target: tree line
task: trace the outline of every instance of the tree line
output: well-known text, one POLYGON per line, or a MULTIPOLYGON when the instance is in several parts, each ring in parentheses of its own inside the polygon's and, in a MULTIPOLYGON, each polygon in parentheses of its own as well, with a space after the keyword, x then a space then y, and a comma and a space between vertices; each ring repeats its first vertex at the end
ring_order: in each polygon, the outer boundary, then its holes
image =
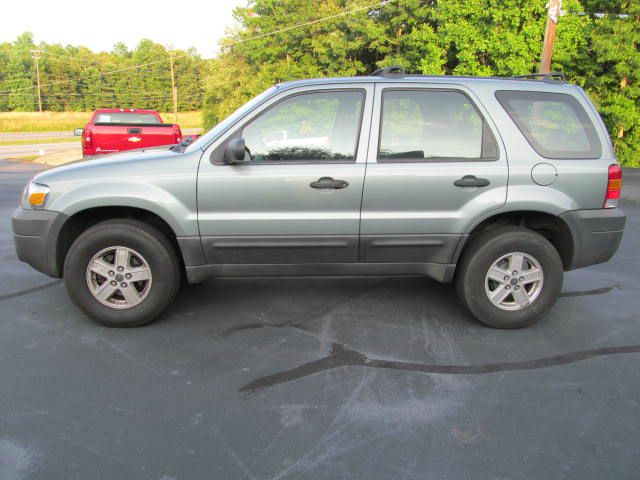
MULTIPOLYGON (((131 51, 122 43, 117 43, 110 52, 96 53, 83 46, 63 46, 59 44, 35 43, 31 33, 24 33, 13 42, 0 43, 0 111, 35 111, 39 108, 36 91, 36 62, 32 52, 37 51, 41 85, 42 110, 53 111, 91 111, 97 108, 148 108, 166 111, 173 110, 169 58, 167 47, 144 39, 131 51), (141 68, 135 67, 142 64, 151 64, 141 68)), ((179 109, 183 111, 198 110, 202 107, 204 91, 204 79, 211 62, 201 59, 194 50, 184 51, 173 51, 175 58, 175 76, 179 94, 179 109)))
MULTIPOLYGON (((545 0, 392 0, 373 8, 359 9, 373 0, 254 0, 234 11, 236 25, 222 40, 220 54, 213 60, 200 59, 194 52, 175 52, 188 55, 175 60, 180 110, 203 109, 204 126, 210 127, 249 99, 275 83, 301 78, 368 74, 378 68, 394 64, 402 65, 410 73, 446 75, 512 76, 537 72, 546 20, 545 0), (286 28, 326 17, 332 18, 291 29, 286 28), (274 35, 264 34, 286 30, 274 35)), ((40 61, 42 84, 53 83, 42 89, 44 107, 49 110, 91 110, 98 107, 144 107, 171 110, 171 91, 167 49, 146 39, 131 51, 118 43, 110 53, 95 53, 83 47, 34 44, 32 36, 25 33, 14 42, 0 45, 0 110, 36 110, 34 61, 29 51, 37 47, 44 52, 40 61), (165 59, 165 61, 141 68, 107 75, 102 73, 165 59), (63 79, 79 79, 72 83, 54 84, 63 79)), ((583 87, 595 102, 609 130, 619 159, 626 165, 640 165, 640 2, 636 0, 564 0, 565 15, 560 18, 551 69, 564 72, 570 81, 583 87)))

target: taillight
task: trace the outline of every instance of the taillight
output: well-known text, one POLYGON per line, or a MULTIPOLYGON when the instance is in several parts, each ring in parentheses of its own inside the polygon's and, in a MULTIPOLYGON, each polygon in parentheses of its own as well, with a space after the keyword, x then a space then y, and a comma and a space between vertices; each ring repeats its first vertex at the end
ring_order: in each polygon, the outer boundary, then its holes
POLYGON ((175 142, 176 144, 181 142, 182 140, 182 135, 181 130, 178 125, 174 125, 174 130, 175 142))
POLYGON ((616 208, 620 197, 622 181, 622 170, 620 166, 615 164, 609 166, 608 171, 608 181, 604 205, 603 208, 616 208))
POLYGON ((83 137, 84 143, 86 147, 92 147, 92 131, 91 126, 87 125, 83 133, 83 137))

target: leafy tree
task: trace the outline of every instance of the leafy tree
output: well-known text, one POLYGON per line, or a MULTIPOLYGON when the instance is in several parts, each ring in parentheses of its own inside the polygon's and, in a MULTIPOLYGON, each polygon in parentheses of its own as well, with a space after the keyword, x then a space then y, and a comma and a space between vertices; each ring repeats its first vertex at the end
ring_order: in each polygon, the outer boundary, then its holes
POLYGON ((601 19, 593 18, 589 24, 588 47, 591 51, 591 55, 594 71, 585 81, 585 86, 595 100, 611 134, 616 153, 623 162, 629 165, 640 166, 640 5, 637 1, 619 0, 605 2, 586 2, 588 7, 600 10, 604 6, 608 11, 629 13, 631 17, 625 20, 610 16, 601 19))
MULTIPOLYGON (((396 0, 370 10, 365 10, 267 36, 262 35, 358 8, 366 3, 353 0, 256 0, 234 11, 238 27, 222 41, 223 53, 211 64, 211 74, 205 78, 204 120, 207 126, 217 122, 250 98, 274 83, 306 77, 354 75, 365 74, 383 66, 399 63, 412 73, 499 76, 507 76, 537 72, 546 20, 545 0, 396 0)), ((598 107, 611 133, 617 155, 624 165, 639 165, 640 135, 640 5, 636 0, 565 0, 564 8, 570 13, 560 19, 554 53, 553 69, 565 72, 571 81, 585 88, 598 107), (603 18, 576 13, 597 11, 629 13, 628 19, 611 16, 603 18)))
MULTIPOLYGON (((27 32, 11 43, 0 43, 0 111, 33 111, 38 107, 35 92, 35 67, 30 50, 37 48, 43 52, 40 59, 41 89, 43 108, 50 111, 85 111, 97 108, 151 108, 165 111, 172 110, 171 78, 169 68, 169 55, 165 47, 148 40, 142 40, 131 52, 123 43, 117 43, 111 52, 95 53, 84 47, 68 46, 42 43, 36 45, 31 34, 27 32), (136 65, 148 63, 145 67, 136 69, 136 65)), ((199 57, 194 50, 174 52, 176 57, 175 72, 179 95, 179 110, 195 110, 201 108, 204 91, 203 72, 207 71, 208 63, 199 57)))
POLYGON ((36 103, 34 85, 33 79, 36 74, 32 70, 32 62, 30 50, 34 48, 33 37, 30 33, 24 33, 18 39, 3 50, 8 50, 8 54, 6 58, 6 62, 0 70, 4 73, 0 78, 4 95, 6 98, 6 107, 11 110, 20 111, 33 111, 36 107, 36 103))

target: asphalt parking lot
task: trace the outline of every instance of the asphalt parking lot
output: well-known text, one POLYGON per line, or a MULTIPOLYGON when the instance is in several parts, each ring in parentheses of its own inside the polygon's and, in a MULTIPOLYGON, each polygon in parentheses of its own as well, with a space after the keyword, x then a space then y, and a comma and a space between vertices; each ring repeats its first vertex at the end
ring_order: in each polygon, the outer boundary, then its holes
POLYGON ((452 287, 421 278, 313 279, 215 279, 185 288, 164 318, 146 328, 118 330, 96 326, 71 304, 61 283, 42 275, 15 259, 9 217, 26 182, 38 167, 0 162, 0 479, 8 479, 406 479, 637 479, 640 468, 640 171, 625 171, 622 206, 629 218, 621 249, 610 263, 567 273, 562 295, 550 316, 532 327, 516 331, 493 330, 480 325, 460 307, 452 287))

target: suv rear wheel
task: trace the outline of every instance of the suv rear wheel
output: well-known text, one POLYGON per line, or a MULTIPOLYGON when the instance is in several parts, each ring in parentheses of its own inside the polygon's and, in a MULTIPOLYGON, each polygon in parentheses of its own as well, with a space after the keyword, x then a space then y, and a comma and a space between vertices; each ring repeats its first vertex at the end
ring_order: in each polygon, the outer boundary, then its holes
POLYGON ((461 300, 476 318, 486 325, 496 328, 521 328, 532 324, 544 316, 551 309, 558 297, 562 286, 563 272, 562 261, 555 247, 541 235, 534 231, 519 227, 500 227, 479 234, 464 253, 456 277, 456 287, 461 300))
POLYGON ((140 221, 125 219, 119 219, 102 222, 86 230, 75 240, 66 257, 64 267, 64 280, 69 295, 75 304, 100 323, 110 327, 133 327, 147 324, 154 320, 174 299, 180 283, 180 266, 173 247, 160 231, 140 221))

